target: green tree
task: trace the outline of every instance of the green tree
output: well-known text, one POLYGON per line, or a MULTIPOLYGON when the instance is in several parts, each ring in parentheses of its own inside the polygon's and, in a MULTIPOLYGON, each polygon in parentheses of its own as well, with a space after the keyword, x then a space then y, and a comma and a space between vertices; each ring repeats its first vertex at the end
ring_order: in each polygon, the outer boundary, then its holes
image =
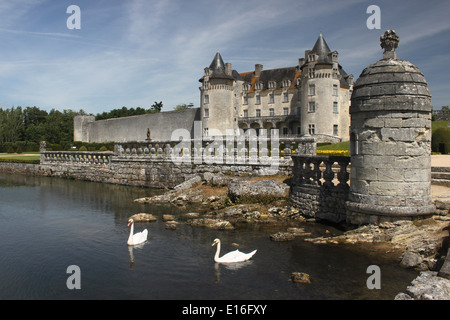
POLYGON ((163 104, 161 100, 159 103, 155 101, 153 105, 151 106, 151 110, 154 110, 156 112, 161 112, 162 108, 163 108, 163 104))
POLYGON ((195 105, 192 103, 188 103, 190 104, 180 104, 175 107, 174 110, 178 111, 188 109, 193 107, 195 105))
POLYGON ((10 142, 14 142, 18 141, 22 137, 23 129, 23 114, 22 109, 20 106, 16 108, 14 106, 10 109, 5 109, 7 110, 0 109, 0 143, 10 142))

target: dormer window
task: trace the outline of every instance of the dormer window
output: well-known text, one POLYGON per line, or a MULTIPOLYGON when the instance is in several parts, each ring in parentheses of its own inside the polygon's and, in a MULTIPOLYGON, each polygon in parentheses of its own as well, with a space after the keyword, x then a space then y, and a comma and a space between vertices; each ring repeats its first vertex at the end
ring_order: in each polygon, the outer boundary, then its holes
POLYGON ((290 87, 291 83, 291 81, 289 80, 283 80, 282 85, 283 88, 287 88, 290 87))
POLYGON ((251 87, 251 85, 249 84, 244 84, 243 87, 244 92, 245 91, 249 91, 251 87))
POLYGON ((308 62, 311 62, 316 60, 316 55, 315 54, 311 54, 309 55, 308 56, 308 62))
POLYGON ((268 84, 268 88, 271 89, 275 89, 276 87, 276 82, 274 81, 270 81, 268 84))
POLYGON ((262 90, 263 88, 263 84, 260 82, 259 82, 255 84, 255 89, 258 90, 262 90))

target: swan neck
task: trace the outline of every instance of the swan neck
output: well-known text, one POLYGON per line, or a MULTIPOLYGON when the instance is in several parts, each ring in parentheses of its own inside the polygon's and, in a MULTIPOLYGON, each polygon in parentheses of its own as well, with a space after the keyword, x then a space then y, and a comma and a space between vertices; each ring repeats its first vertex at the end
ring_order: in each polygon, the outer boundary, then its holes
POLYGON ((215 256, 215 260, 217 260, 219 258, 221 247, 221 245, 220 240, 217 244, 217 248, 215 256))
POLYGON ((132 241, 134 230, 134 222, 132 222, 131 225, 129 238, 128 240, 129 242, 132 241))

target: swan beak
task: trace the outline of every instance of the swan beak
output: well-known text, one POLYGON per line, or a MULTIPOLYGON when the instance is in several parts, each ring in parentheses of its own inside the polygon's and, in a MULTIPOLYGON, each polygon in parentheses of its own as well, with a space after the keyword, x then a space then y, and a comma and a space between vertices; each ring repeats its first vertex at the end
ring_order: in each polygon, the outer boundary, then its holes
POLYGON ((211 246, 214 246, 216 243, 217 242, 213 242, 211 246))

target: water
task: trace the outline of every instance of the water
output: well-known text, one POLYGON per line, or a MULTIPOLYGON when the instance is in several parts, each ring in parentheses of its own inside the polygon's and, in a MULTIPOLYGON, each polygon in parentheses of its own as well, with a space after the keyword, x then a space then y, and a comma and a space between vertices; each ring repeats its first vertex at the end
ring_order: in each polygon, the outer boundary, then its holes
MULTIPOLYGON (((418 273, 399 267, 396 255, 381 254, 371 246, 314 245, 299 238, 289 242, 272 242, 268 236, 276 230, 265 226, 248 224, 231 231, 220 231, 180 224, 176 230, 165 230, 162 214, 169 213, 180 217, 186 210, 168 205, 145 205, 134 203, 132 200, 161 191, 87 182, 63 180, 56 178, 35 177, 0 174, 0 299, 231 299, 391 299, 405 288, 418 273), (216 264, 213 260, 216 248, 211 246, 213 240, 218 237, 222 240, 222 253, 235 250, 231 243, 238 243, 241 251, 248 252, 259 249, 252 261, 232 266, 216 264), (158 217, 158 221, 144 224, 135 224, 135 233, 148 227, 150 239, 139 247, 130 247, 125 244, 129 234, 127 217, 140 212, 152 213, 158 217), (369 290, 366 285, 368 266, 374 264, 381 267, 381 290, 369 290), (66 283, 71 274, 66 272, 69 265, 78 265, 81 271, 81 290, 68 290, 66 283), (302 285, 288 281, 291 272, 304 272, 310 274, 312 284, 302 285)), ((338 232, 331 227, 305 223, 303 227, 318 236, 327 229, 338 232)))

